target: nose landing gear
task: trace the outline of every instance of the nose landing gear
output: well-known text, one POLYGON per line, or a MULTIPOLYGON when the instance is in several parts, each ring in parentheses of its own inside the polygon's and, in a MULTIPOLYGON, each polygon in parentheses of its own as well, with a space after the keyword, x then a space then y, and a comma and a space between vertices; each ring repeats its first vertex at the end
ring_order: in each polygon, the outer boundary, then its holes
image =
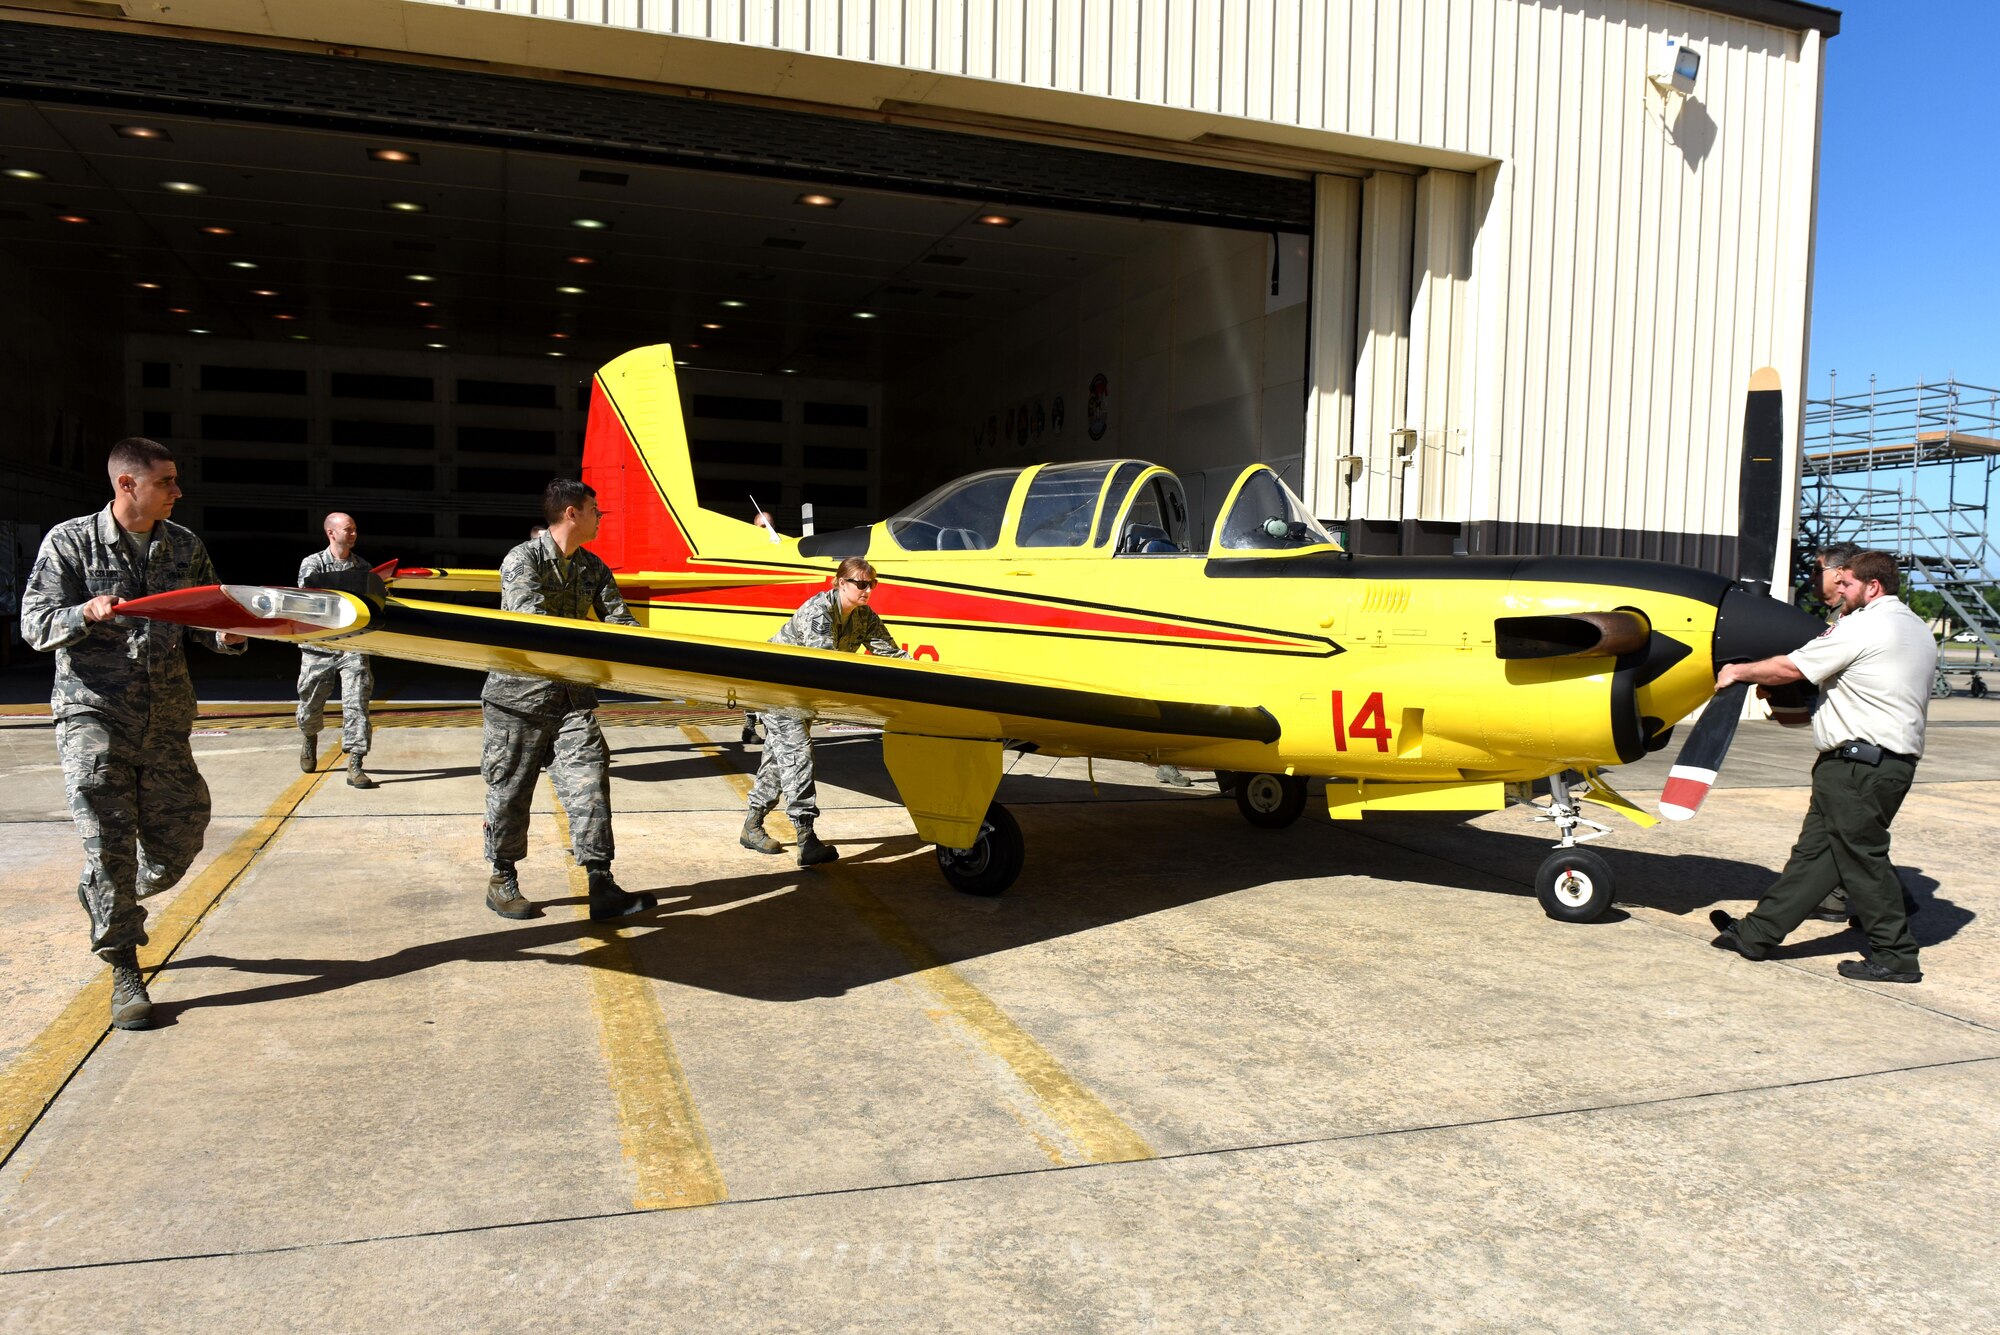
POLYGON ((1545 811, 1537 806, 1536 820, 1555 823, 1561 842, 1542 863, 1536 877, 1537 898, 1548 917, 1561 921, 1579 923, 1598 920, 1612 905, 1614 880, 1607 861, 1580 844, 1608 833, 1607 827, 1582 817, 1580 802, 1572 786, 1585 777, 1572 770, 1550 777, 1550 801, 1545 811), (1579 827, 1588 827, 1588 832, 1579 834, 1579 827))

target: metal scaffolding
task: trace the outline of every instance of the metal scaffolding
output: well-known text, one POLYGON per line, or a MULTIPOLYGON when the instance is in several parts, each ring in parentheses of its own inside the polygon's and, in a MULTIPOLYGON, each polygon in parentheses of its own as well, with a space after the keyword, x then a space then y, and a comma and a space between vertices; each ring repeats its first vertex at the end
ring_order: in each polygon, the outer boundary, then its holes
MULTIPOLYGON (((2000 391, 1954 380, 1881 390, 1871 375, 1867 390, 1841 396, 1833 372, 1825 399, 1806 399, 1798 560, 1794 566, 1809 580, 1817 548, 1842 541, 1896 552, 1915 587, 1937 592, 1965 630, 1976 634, 1984 652, 2000 653, 2000 557, 1989 528, 1995 472, 2000 468, 2000 391)), ((1940 680, 1973 668, 1945 660, 1950 636, 1940 644, 1940 680)))

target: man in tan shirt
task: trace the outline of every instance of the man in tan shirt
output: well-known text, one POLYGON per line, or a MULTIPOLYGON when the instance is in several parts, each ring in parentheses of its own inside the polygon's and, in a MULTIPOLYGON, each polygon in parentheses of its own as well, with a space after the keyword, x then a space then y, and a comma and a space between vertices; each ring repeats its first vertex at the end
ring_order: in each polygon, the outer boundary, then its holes
POLYGON ((1814 766, 1810 807, 1787 865, 1752 913, 1738 921, 1718 908, 1710 917, 1719 934, 1715 945, 1761 961, 1837 887, 1844 887, 1850 909, 1870 944, 1868 958, 1840 963, 1841 976, 1865 981, 1920 983, 1917 943, 1909 930, 1902 889, 1889 855, 1889 827, 1908 792, 1923 745, 1930 686, 1937 650, 1928 628, 1893 592, 1901 586, 1896 560, 1887 552, 1862 552, 1837 569, 1834 588, 1841 617, 1825 634, 1797 650, 1757 662, 1725 665, 1718 676, 1717 690, 1742 680, 1768 687, 1808 679, 1825 691, 1812 723, 1820 754, 1814 766))

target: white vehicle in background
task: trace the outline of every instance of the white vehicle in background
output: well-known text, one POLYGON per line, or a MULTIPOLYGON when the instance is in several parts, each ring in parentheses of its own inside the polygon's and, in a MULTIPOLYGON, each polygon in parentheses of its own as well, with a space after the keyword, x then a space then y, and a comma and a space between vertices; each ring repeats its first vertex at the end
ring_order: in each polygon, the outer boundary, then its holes
POLYGON ((1951 637, 1953 642, 1964 643, 1972 643, 1981 640, 1979 631, 1967 629, 1951 637))

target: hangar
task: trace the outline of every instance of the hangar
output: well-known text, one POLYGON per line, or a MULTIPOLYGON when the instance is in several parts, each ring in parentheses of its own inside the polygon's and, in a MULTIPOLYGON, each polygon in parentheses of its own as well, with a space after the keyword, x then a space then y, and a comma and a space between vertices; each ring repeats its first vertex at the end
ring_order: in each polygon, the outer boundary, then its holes
POLYGON ((1734 572, 1735 428, 1751 370, 1769 364, 1794 388, 1805 373, 1822 49, 1839 15, 1791 0, 1719 0, 1695 7, 1638 0, 1247 0, 1242 5, 1144 0, 660 4, 629 0, 349 0, 345 4, 20 0, 0 6, 0 277, 13 315, 1 335, 0 488, 16 580, 43 527, 99 503, 104 446, 126 433, 166 438, 192 460, 189 520, 232 578, 280 579, 331 503, 356 512, 373 552, 485 565, 520 537, 542 479, 576 466, 590 369, 633 345, 674 342, 702 486, 720 509, 762 501, 789 527, 809 504, 820 528, 867 521, 958 472, 1032 460, 1133 456, 1175 467, 1200 511, 1204 480, 1267 459, 1362 552, 1625 553, 1734 572))

